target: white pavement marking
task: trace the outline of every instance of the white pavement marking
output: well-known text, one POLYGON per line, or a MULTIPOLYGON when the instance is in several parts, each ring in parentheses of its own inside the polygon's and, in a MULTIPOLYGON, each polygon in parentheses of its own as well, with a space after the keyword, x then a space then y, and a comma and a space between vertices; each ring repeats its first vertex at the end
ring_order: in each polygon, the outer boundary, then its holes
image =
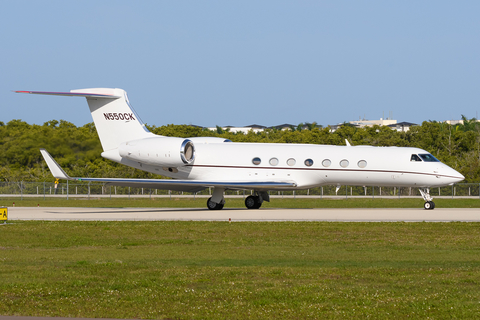
POLYGON ((382 209, 375 208, 361 209, 261 209, 257 210, 237 209, 210 210, 201 208, 100 208, 42 207, 9 207, 8 212, 9 221, 16 220, 69 220, 92 221, 150 221, 173 220, 212 221, 259 221, 439 221, 480 221, 480 209, 437 208, 433 210, 426 210, 417 208, 411 209, 400 209, 396 208, 382 209))

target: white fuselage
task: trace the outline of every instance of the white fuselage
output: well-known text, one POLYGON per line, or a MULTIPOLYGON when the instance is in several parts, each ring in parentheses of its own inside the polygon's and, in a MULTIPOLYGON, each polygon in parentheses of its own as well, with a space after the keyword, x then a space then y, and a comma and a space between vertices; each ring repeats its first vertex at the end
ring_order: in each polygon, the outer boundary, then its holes
MULTIPOLYGON (((155 165, 155 157, 153 152, 141 155, 140 161, 133 161, 117 156, 103 155, 107 158, 139 169, 179 179, 227 181, 293 181, 297 188, 307 188, 324 185, 381 186, 420 187, 433 187, 449 185, 464 179, 461 174, 441 162, 410 161, 412 154, 429 154, 424 150, 416 148, 357 146, 341 146, 302 144, 240 143, 227 142, 219 143, 200 143, 193 138, 195 145, 195 158, 192 163, 178 166, 169 171, 161 164, 155 165)), ((155 150, 154 146, 149 150, 155 150)))

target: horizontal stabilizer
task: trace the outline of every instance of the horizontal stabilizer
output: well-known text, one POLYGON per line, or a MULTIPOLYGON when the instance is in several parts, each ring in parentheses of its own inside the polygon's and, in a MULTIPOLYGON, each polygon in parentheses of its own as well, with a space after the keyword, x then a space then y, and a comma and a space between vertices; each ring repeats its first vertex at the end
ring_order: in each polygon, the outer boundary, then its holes
POLYGON ((68 96, 83 97, 88 98, 99 98, 116 99, 121 97, 116 95, 106 93, 84 92, 80 92, 77 90, 73 90, 70 92, 58 92, 36 91, 14 91, 17 93, 38 94, 43 95, 68 96))

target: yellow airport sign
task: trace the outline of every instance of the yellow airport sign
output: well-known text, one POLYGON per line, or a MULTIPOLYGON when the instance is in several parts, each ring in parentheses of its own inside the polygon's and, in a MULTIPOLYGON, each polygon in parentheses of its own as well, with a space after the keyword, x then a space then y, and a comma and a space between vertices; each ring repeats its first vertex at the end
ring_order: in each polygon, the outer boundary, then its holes
POLYGON ((8 219, 8 208, 6 207, 0 207, 0 221, 4 221, 8 219))

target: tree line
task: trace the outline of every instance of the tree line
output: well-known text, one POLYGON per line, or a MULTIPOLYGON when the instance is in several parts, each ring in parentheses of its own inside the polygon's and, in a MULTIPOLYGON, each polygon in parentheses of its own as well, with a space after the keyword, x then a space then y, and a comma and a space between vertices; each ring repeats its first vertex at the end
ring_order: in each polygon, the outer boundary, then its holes
MULTIPOLYGON (((410 127, 409 132, 399 132, 384 126, 376 126, 359 128, 346 123, 333 132, 327 127, 323 128, 315 125, 305 126, 301 124, 294 128, 287 130, 268 129, 257 133, 250 131, 248 133, 214 130, 186 125, 147 126, 150 131, 161 136, 194 137, 204 136, 225 138, 237 142, 293 143, 345 145, 345 138, 353 145, 416 147, 426 150, 443 162, 465 175, 465 182, 480 182, 480 122, 461 116, 465 123, 453 125, 434 121, 426 121, 419 125, 410 127)), ((0 122, 0 178, 2 182, 17 181, 54 181, 39 151, 40 148, 45 148, 67 172, 70 176, 101 177, 158 178, 158 176, 114 163, 101 157, 102 148, 94 124, 90 123, 80 127, 64 120, 51 120, 42 125, 30 124, 20 120, 13 120, 6 123, 0 122)))

